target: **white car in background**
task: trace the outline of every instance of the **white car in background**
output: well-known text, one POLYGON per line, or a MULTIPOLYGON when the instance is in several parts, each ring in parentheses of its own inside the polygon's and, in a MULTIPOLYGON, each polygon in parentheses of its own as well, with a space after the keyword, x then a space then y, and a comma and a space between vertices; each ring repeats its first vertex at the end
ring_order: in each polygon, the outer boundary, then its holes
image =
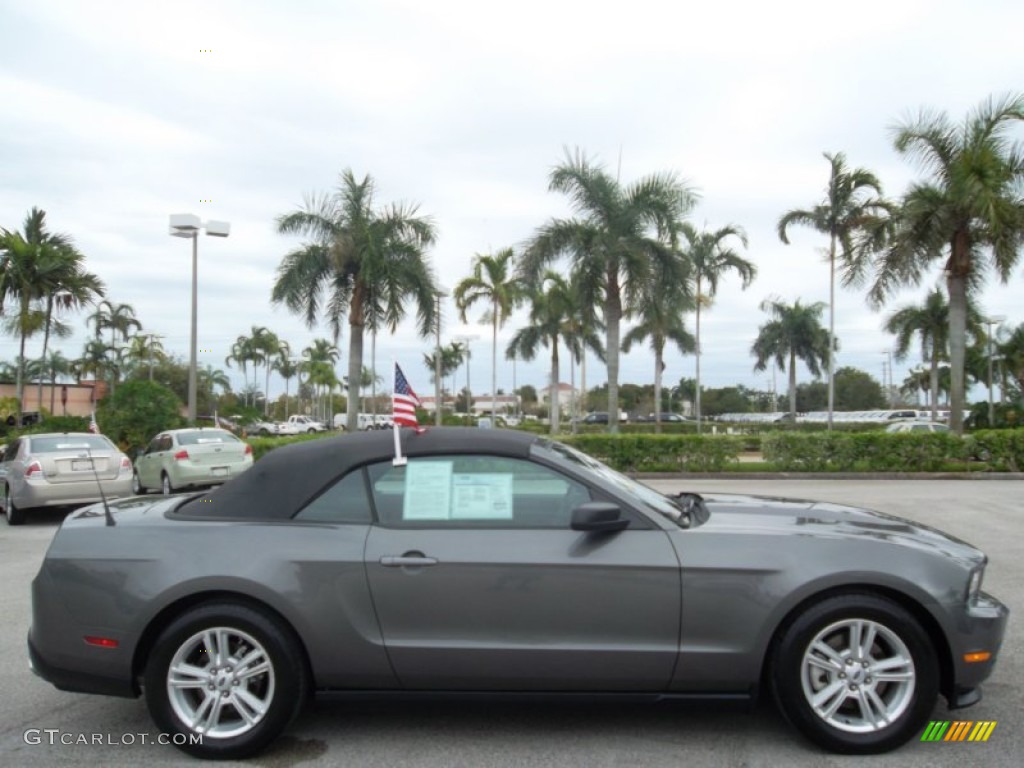
POLYGON ((908 419, 891 423, 884 429, 888 433, 903 433, 950 432, 949 426, 940 422, 921 420, 908 419))
POLYGON ((294 424, 287 422, 278 422, 274 425, 277 429, 276 434, 280 436, 294 436, 300 434, 300 429, 294 424))

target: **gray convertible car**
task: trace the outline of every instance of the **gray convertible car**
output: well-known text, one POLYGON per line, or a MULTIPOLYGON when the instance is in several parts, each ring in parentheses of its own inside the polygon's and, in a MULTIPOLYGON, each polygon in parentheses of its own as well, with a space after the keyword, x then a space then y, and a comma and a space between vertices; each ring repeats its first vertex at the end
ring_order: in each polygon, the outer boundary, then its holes
POLYGON ((923 526, 879 513, 830 504, 726 495, 666 497, 555 441, 511 431, 442 428, 401 434, 404 463, 394 462, 392 433, 360 433, 279 448, 217 490, 189 496, 129 499, 90 506, 69 516, 57 532, 34 584, 29 650, 33 670, 62 690, 132 697, 144 695, 156 725, 184 750, 203 757, 240 757, 257 752, 283 731, 311 697, 438 692, 459 695, 620 695, 629 699, 746 700, 770 694, 793 726, 822 748, 868 754, 894 748, 920 732, 940 693, 952 708, 974 704, 1000 650, 1008 609, 980 589, 987 558, 968 544, 923 526))

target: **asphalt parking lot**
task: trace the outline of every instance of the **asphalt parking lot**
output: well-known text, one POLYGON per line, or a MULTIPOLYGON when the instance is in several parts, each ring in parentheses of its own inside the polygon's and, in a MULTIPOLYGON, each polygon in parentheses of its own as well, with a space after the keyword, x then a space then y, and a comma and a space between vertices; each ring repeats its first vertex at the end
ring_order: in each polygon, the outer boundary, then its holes
MULTIPOLYGON (((710 492, 718 490, 818 499, 866 506, 928 523, 975 544, 990 556, 984 588, 1008 604, 1012 614, 1000 660, 978 706, 951 714, 940 701, 933 720, 994 720, 998 723, 988 743, 911 743, 891 754, 867 759, 827 755, 801 740, 768 705, 753 711, 702 706, 598 704, 478 704, 429 702, 317 703, 267 753, 247 763, 256 766, 411 766, 420 767, 575 766, 772 766, 1020 766, 1024 752, 1024 657, 1019 626, 1024 612, 1024 481, 944 480, 703 480, 647 480, 659 490, 710 492)), ((143 701, 62 693, 32 675, 26 663, 25 638, 30 618, 29 587, 60 516, 36 515, 24 527, 12 529, 0 522, 0 691, 0 765, 64 765, 131 766, 143 764, 196 764, 171 746, 141 743, 157 739, 143 701), (59 740, 78 740, 80 733, 90 740, 99 734, 103 744, 61 744, 59 740), (46 729, 56 729, 52 745, 46 729)))

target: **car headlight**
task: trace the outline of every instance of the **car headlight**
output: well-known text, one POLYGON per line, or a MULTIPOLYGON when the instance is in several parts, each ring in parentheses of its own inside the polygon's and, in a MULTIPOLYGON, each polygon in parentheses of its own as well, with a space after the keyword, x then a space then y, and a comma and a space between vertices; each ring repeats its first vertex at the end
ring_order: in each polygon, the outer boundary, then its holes
POLYGON ((985 567, 984 563, 972 569, 968 581, 966 595, 966 600, 970 602, 976 599, 979 595, 981 589, 985 567))

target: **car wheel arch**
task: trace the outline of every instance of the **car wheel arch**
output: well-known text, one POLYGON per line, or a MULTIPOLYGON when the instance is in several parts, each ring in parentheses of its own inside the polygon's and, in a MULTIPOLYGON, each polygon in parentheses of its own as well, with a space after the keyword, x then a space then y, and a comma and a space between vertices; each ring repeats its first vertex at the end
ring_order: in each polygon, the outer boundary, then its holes
POLYGON ((955 676, 954 671, 952 653, 944 631, 936 618, 923 604, 910 594, 888 586, 871 583, 851 583, 823 589, 805 597, 791 607, 772 629, 769 641, 763 645, 759 681, 759 690, 770 691, 771 666, 775 651, 786 631, 798 617, 812 606, 830 598, 841 596, 866 596, 884 598, 892 601, 908 612, 920 625, 932 643, 940 673, 939 692, 947 698, 953 694, 955 676))
POLYGON ((269 603, 251 595, 229 590, 211 590, 203 592, 188 594, 175 600, 150 617, 141 633, 132 658, 132 672, 133 686, 137 696, 141 691, 140 682, 150 655, 158 639, 166 627, 178 618, 205 605, 228 603, 243 606, 262 613, 290 634, 302 652, 302 661, 311 684, 310 690, 315 690, 315 682, 308 650, 301 634, 287 617, 269 603))

